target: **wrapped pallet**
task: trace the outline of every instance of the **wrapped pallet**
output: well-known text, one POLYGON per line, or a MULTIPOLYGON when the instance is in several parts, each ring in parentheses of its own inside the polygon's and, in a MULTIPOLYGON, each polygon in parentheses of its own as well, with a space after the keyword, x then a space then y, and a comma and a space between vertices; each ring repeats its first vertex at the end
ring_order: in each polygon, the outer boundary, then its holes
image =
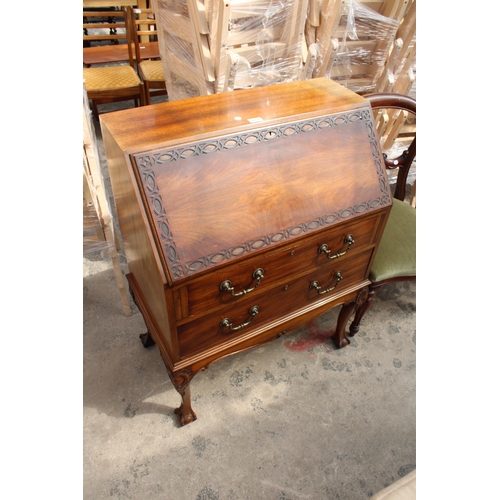
POLYGON ((321 24, 317 31, 317 42, 319 46, 319 62, 314 73, 314 77, 326 76, 355 92, 361 94, 375 91, 377 82, 384 70, 386 60, 391 50, 399 25, 399 20, 380 14, 363 3, 353 0, 332 0, 325 5, 322 14, 321 24))
POLYGON ((209 44, 208 25, 203 3, 197 0, 153 0, 153 8, 158 24, 158 36, 160 52, 168 95, 170 101, 204 95, 214 94, 214 74, 210 54, 209 44))
POLYGON ((212 58, 217 81, 216 86, 217 92, 262 86, 272 84, 300 80, 302 71, 302 47, 308 2, 304 0, 212 0, 211 5, 210 42, 212 58))

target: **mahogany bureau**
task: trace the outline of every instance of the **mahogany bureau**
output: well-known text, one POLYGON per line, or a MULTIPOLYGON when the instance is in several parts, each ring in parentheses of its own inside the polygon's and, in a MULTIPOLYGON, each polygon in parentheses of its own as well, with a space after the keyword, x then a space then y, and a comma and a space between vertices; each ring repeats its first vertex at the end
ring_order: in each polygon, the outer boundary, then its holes
POLYGON ((132 296, 143 316, 149 332, 141 335, 144 346, 157 345, 175 388, 183 398, 177 411, 182 426, 197 419, 191 406, 190 383, 194 375, 222 357, 254 347, 297 329, 339 304, 352 304, 339 315, 334 341, 339 348, 349 343, 344 334, 346 323, 357 301, 365 298, 369 270, 393 202, 368 101, 326 78, 314 79, 176 101, 105 114, 100 119, 114 197, 129 270, 127 277, 132 296))

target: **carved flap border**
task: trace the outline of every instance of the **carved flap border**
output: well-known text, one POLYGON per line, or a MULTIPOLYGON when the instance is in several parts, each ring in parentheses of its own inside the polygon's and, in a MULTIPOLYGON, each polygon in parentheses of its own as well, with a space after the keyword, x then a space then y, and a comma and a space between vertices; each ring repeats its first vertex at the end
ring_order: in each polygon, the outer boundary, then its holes
POLYGON ((142 183, 142 189, 148 202, 150 213, 157 227, 163 253, 174 281, 191 275, 205 268, 210 268, 221 263, 310 232, 390 204, 391 197, 376 131, 373 124, 371 110, 367 108, 358 110, 278 125, 175 147, 162 150, 134 155, 135 165, 142 183), (285 228, 274 234, 267 235, 255 240, 243 242, 239 245, 186 263, 181 262, 170 227, 155 178, 155 169, 166 163, 180 161, 191 157, 215 153, 223 150, 242 147, 264 141, 271 141, 277 138, 293 136, 297 134, 308 133, 324 128, 344 126, 357 121, 364 122, 379 180, 380 194, 378 198, 328 214, 311 221, 305 222, 293 227, 285 228))

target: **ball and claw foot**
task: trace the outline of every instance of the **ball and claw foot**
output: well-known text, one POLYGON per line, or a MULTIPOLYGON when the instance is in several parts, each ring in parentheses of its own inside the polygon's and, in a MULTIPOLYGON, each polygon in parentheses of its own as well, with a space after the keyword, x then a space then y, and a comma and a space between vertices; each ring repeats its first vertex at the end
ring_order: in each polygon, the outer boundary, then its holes
POLYGON ((188 424, 196 420, 197 416, 196 415, 192 409, 190 411, 184 412, 184 408, 182 403, 180 407, 175 409, 174 412, 179 418, 180 425, 183 426, 188 424))
POLYGON ((139 336, 144 347, 147 348, 156 345, 149 331, 147 332, 139 335, 139 336))
POLYGON ((173 411, 179 418, 180 426, 186 425, 196 420, 197 417, 191 406, 190 383, 194 373, 189 369, 184 369, 173 374, 169 373, 175 388, 182 398, 181 405, 173 411))

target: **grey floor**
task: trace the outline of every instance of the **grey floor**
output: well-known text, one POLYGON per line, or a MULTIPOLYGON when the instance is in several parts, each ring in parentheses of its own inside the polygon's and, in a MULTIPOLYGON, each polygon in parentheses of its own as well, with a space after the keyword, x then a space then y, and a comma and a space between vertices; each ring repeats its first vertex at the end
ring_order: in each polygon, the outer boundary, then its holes
MULTIPOLYGON (((134 305, 132 317, 124 315, 110 260, 106 253, 98 251, 84 255, 83 350, 84 498, 91 500, 108 499, 249 500, 325 499, 364 500, 416 467, 416 286, 407 282, 382 288, 363 322, 359 333, 345 349, 335 349, 329 339, 339 310, 335 309, 306 327, 265 346, 221 360, 195 376, 191 384, 193 405, 199 420, 180 428, 173 410, 181 402, 169 379, 157 348, 143 348, 138 335, 146 331, 142 317, 134 305)), ((122 271, 127 272, 125 257, 121 255, 122 271)))

